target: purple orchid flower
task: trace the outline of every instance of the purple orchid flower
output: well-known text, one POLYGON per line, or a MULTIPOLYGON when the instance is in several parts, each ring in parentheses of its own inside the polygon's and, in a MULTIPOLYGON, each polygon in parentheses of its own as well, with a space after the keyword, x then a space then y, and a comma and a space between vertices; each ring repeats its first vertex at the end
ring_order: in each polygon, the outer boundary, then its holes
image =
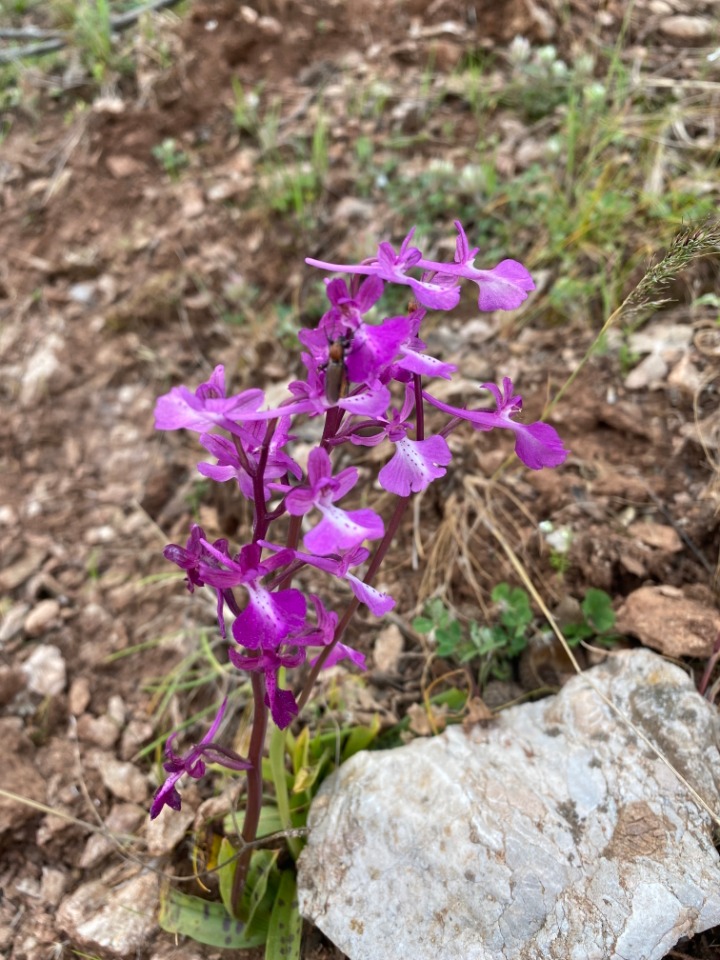
POLYGON ((227 699, 225 697, 210 728, 200 742, 192 747, 186 755, 180 756, 174 752, 172 745, 177 733, 176 731, 169 737, 165 747, 166 760, 163 765, 169 775, 156 792, 152 803, 150 815, 152 820, 157 817, 165 805, 177 811, 181 810, 181 798, 176 785, 180 778, 185 774, 195 779, 200 779, 206 772, 206 762, 217 763, 234 770, 247 770, 252 768, 252 764, 232 751, 213 742, 226 711, 227 699))
POLYGON ((482 388, 489 390, 496 400, 497 411, 471 410, 455 407, 444 403, 423 392, 424 398, 437 408, 455 417, 470 421, 476 429, 486 431, 497 427, 511 429, 515 434, 515 452, 524 464, 534 470, 557 466, 565 461, 569 453, 555 429, 544 422, 525 424, 512 420, 511 415, 522 410, 522 398, 518 395, 513 395, 513 385, 511 379, 506 377, 502 383, 502 390, 493 383, 482 383, 482 388))
MULTIPOLYGON (((375 616, 382 616, 395 606, 395 600, 387 594, 364 582, 349 572, 349 568, 364 564, 369 556, 369 551, 363 547, 357 547, 337 558, 323 557, 298 551, 292 551, 295 559, 324 571, 338 578, 347 581, 356 598, 367 606, 375 616)), ((278 551, 287 549, 267 541, 258 541, 260 545, 274 551, 278 551)))
POLYGON ((281 667, 291 668, 299 666, 305 659, 305 651, 301 650, 291 653, 282 653, 270 649, 264 650, 256 657, 241 654, 234 649, 229 649, 229 657, 233 664, 240 670, 261 672, 264 676, 266 689, 265 702, 270 709, 273 720, 280 729, 285 729, 298 713, 298 706, 293 692, 279 687, 278 672, 281 667))
POLYGON ((242 436, 242 429, 239 422, 256 414, 264 399, 264 393, 258 389, 250 389, 230 397, 226 397, 224 370, 223 365, 218 365, 208 381, 200 385, 194 393, 184 386, 175 387, 157 399, 155 410, 155 429, 172 430, 184 428, 201 433, 218 426, 242 436))
POLYGON ((398 254, 389 243, 380 243, 376 257, 358 265, 334 264, 309 258, 305 259, 309 265, 338 272, 375 275, 386 281, 410 285, 419 304, 434 309, 448 310, 456 307, 460 297, 459 281, 461 277, 472 280, 479 286, 478 306, 483 311, 516 309, 527 297, 527 293, 536 287, 527 270, 518 261, 505 259, 488 271, 475 268, 474 261, 479 248, 470 249, 464 229, 459 221, 454 221, 458 233, 454 262, 451 264, 425 259, 417 248, 409 246, 414 233, 414 227, 402 243, 398 254), (421 281, 409 276, 406 271, 414 268, 424 271, 421 281))
POLYGON ((222 571, 221 564, 228 560, 228 541, 223 538, 217 540, 210 546, 206 540, 204 530, 194 523, 185 547, 175 544, 168 544, 163 551, 164 558, 177 565, 186 572, 186 582, 189 592, 194 592, 195 587, 210 585, 216 590, 217 600, 217 616, 222 639, 226 637, 224 614, 224 605, 226 600, 231 599, 225 586, 212 582, 214 571, 222 571))
POLYGON ((323 515, 322 520, 303 537, 308 550, 320 556, 340 553, 367 540, 377 539, 383 536, 384 528, 382 520, 373 510, 367 509, 347 511, 335 506, 335 502, 345 495, 357 483, 358 471, 353 467, 345 468, 333 478, 331 460, 326 450, 319 446, 310 453, 308 464, 308 487, 293 488, 286 496, 285 507, 291 515, 302 516, 315 506, 323 515))
POLYGON ((293 559, 293 551, 286 549, 260 562, 261 548, 257 543, 246 545, 236 558, 221 555, 207 542, 203 540, 204 548, 224 567, 200 565, 200 574, 205 583, 223 590, 242 585, 248 593, 248 602, 244 609, 239 611, 232 626, 233 637, 241 645, 250 649, 275 649, 289 633, 301 627, 305 620, 306 604, 303 594, 295 588, 271 593, 257 581, 293 559))
POLYGON ((402 410, 392 409, 388 418, 378 418, 372 423, 373 427, 382 427, 379 431, 368 436, 360 432, 367 424, 358 424, 345 434, 356 445, 375 446, 386 438, 395 445, 396 451, 390 461, 379 471, 378 482, 383 489, 403 497, 426 489, 433 480, 445 475, 445 468, 451 461, 452 455, 445 439, 441 436, 434 436, 421 440, 410 439, 407 435, 412 426, 408 419, 414 406, 414 390, 408 385, 402 410))
POLYGON ((311 354, 303 353, 301 358, 308 371, 306 381, 292 381, 287 388, 296 400, 280 410, 283 414, 292 413, 306 413, 312 417, 327 413, 330 408, 337 406, 351 414, 370 416, 376 416, 387 410, 391 397, 388 388, 378 380, 367 383, 360 390, 353 392, 348 396, 339 398, 336 402, 331 402, 326 398, 324 379, 321 375, 320 366, 313 358, 311 354))
MULTIPOLYGON (((235 478, 245 499, 254 500, 254 491, 252 477, 245 468, 245 463, 250 470, 257 470, 266 428, 264 423, 258 421, 247 424, 241 443, 246 463, 242 462, 236 444, 226 438, 216 434, 202 433, 199 438, 200 442, 217 460, 217 465, 202 461, 198 463, 198 470, 202 475, 221 483, 235 478)), ((267 481, 277 480, 289 473, 298 479, 302 478, 302 471, 298 464, 281 449, 292 439, 288 432, 290 418, 284 417, 280 421, 270 443, 263 478, 267 481)), ((271 487, 265 482, 264 495, 266 500, 271 496, 271 487)))
POLYGON ((455 263, 451 264, 422 260, 419 265, 425 269, 439 271, 434 278, 435 282, 463 277, 476 283, 479 288, 478 308, 483 311, 504 310, 516 309, 527 297, 528 292, 535 289, 535 285, 529 273, 521 263, 511 259, 502 260, 496 267, 489 270, 479 270, 474 265, 474 260, 480 248, 470 249, 464 229, 459 221, 455 221, 458 237, 456 242, 455 263))
MULTIPOLYGON (((289 642, 306 646, 328 646, 333 642, 339 618, 336 612, 327 610, 319 597, 311 593, 310 598, 315 610, 316 625, 307 627, 302 633, 292 637, 289 642)), ((322 668, 327 669, 347 658, 362 670, 366 669, 366 658, 364 654, 338 641, 324 663, 322 668)), ((314 665, 319 657, 310 660, 310 664, 314 665)))
POLYGON ((307 257, 305 262, 312 266, 336 272, 356 274, 375 275, 382 280, 409 286, 418 302, 424 306, 432 309, 449 310, 458 305, 460 294, 457 277, 452 276, 439 279, 426 277, 421 280, 407 275, 407 271, 415 267, 423 267, 422 255, 419 249, 409 246, 416 229, 412 228, 401 244, 398 254, 389 242, 379 243, 377 256, 360 265, 334 264, 307 257))

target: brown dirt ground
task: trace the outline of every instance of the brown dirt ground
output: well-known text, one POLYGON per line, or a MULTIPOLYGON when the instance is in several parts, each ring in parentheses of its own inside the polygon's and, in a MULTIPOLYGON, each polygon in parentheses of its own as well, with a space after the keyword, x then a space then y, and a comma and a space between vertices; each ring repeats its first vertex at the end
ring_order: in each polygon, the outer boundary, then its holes
MULTIPOLYGON (((388 84, 418 84, 426 68, 451 71, 466 50, 505 44, 518 33, 542 42, 552 21, 558 48, 571 56, 601 29, 614 35, 624 4, 577 2, 561 18, 554 4, 538 4, 546 19, 533 17, 522 0, 509 1, 502 21, 489 15, 495 3, 406 0, 387 18, 387 0, 354 5, 322 0, 264 3, 257 12, 273 19, 252 24, 233 0, 196 2, 182 23, 159 17, 173 64, 160 66, 138 40, 138 74, 98 103, 89 87, 41 89, 39 72, 28 72, 25 104, 15 111, 0 163, 0 304, 2 502, 0 521, 2 624, 0 647, 0 728, 12 746, 2 786, 85 821, 107 817, 119 799, 144 806, 151 794, 149 760, 136 753, 189 711, 187 700, 177 696, 159 723, 157 679, 189 653, 198 626, 213 627, 212 608, 186 596, 177 579, 151 578, 168 571, 160 550, 169 541, 183 541, 194 510, 196 448, 191 437, 155 435, 151 416, 155 397, 177 382, 197 383, 223 361, 238 387, 279 384, 299 371, 298 358, 269 306, 278 301, 301 323, 313 281, 302 257, 371 246, 378 230, 397 239, 407 228, 379 203, 371 224, 358 227, 336 216, 338 203, 352 188, 341 158, 352 134, 336 114, 331 134, 327 210, 313 234, 253 203, 254 163, 232 122, 232 79, 280 100, 289 130, 312 120, 313 99, 341 68, 375 70, 388 84), (44 696, 29 689, 22 666, 40 643, 59 647, 68 674, 62 694, 44 696), (127 797, 110 790, 97 754, 136 764, 146 784, 127 797), (188 153, 190 164, 174 182, 153 158, 152 148, 170 136, 188 153), (452 20, 467 27, 461 37, 412 29, 452 20), (244 325, 227 322, 230 307, 245 314, 244 325)), ((594 358, 554 416, 573 454, 565 469, 535 474, 511 466, 498 483, 491 480, 509 448, 496 449, 481 435, 464 438, 444 486, 433 487, 404 527, 382 575, 397 596, 406 653, 393 676, 370 674, 358 718, 379 710, 393 720, 421 698, 424 658, 407 625, 423 596, 438 592, 471 617, 496 583, 513 576, 487 525, 505 530, 551 604, 597 586, 609 592, 616 604, 643 583, 667 585, 713 607, 718 535, 718 474, 694 427, 717 409, 718 356, 694 343, 689 358, 708 383, 693 411, 693 397, 680 385, 628 392, 612 356, 594 358), (571 562, 563 578, 552 571, 536 522, 547 518, 574 528, 571 562), (653 521, 680 534, 681 549, 645 544, 628 530, 635 520, 653 521), (461 571, 471 569, 477 587, 471 590, 461 571)), ((112 867, 113 851, 89 868, 80 866, 89 836, 82 826, 2 798, 0 805, 1 952, 13 960, 73 956, 77 947, 54 922, 58 900, 112 867)), ((520 377, 529 413, 538 413, 549 391, 562 382, 589 344, 588 330, 492 327, 487 335, 452 322, 433 331, 433 343, 448 359, 461 358, 474 382, 511 370, 520 377)), ((247 518, 230 503, 206 498, 196 507, 209 532, 241 533, 247 518)), ((179 948, 159 931, 144 955, 210 957, 210 948, 179 948)), ((718 957, 719 930, 685 944, 670 956, 718 957)), ((316 933, 309 933, 304 955, 315 960, 340 956, 316 933)), ((371 654, 377 627, 361 620, 352 640, 371 654)), ((631 24, 629 43, 653 44, 646 20, 631 24)), ((686 279, 694 293, 712 286, 712 272, 686 279)), ((173 869, 187 870, 186 847, 173 858, 173 869)), ((356 462, 370 468, 374 456, 366 450, 356 462)))

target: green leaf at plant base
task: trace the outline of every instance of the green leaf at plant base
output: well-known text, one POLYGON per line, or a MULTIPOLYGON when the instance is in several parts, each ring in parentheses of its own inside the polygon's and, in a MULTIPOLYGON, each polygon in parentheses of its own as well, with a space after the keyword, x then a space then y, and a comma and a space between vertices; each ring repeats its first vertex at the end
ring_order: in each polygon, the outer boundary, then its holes
MULTIPOLYGON (((275 867, 280 850, 255 850, 252 855, 244 888, 239 907, 239 915, 244 919, 246 935, 258 930, 267 931, 272 906, 278 885, 277 874, 275 867)), ((227 839, 223 839, 219 855, 219 866, 217 871, 221 896, 226 912, 232 917, 232 888, 237 865, 237 851, 227 839)))
POLYGON ((158 923, 165 932, 187 936, 197 942, 216 947, 240 950, 260 946, 266 941, 267 928, 263 929, 256 922, 254 931, 249 931, 245 924, 230 917, 222 903, 212 902, 167 888, 161 895, 158 923))
POLYGON ((357 753, 368 748, 377 737, 380 730, 380 719, 378 714, 374 714, 371 726, 365 726, 361 725, 351 728, 343 749, 341 758, 343 763, 357 753))
POLYGON ((312 789, 331 755, 330 749, 326 749, 317 761, 311 764, 309 763, 303 766, 297 771, 292 789, 292 794, 297 795, 312 789))
MULTIPOLYGON (((282 831, 284 827, 277 806, 266 802, 261 809, 257 830, 257 837, 262 838, 282 831)), ((223 827, 225 835, 232 836, 238 836, 242 831, 244 823, 244 811, 236 814, 228 814, 224 819, 223 827)))
POLYGON ((266 943, 265 960, 299 960, 300 956, 302 928, 302 919, 298 911, 296 880, 294 872, 287 870, 281 874, 279 889, 272 909, 266 943))
POLYGON ((606 633, 613 629, 616 619, 615 613, 612 607, 612 602, 610 597, 605 591, 594 588, 590 588, 587 592, 581 606, 584 615, 590 626, 594 628, 598 634, 606 633))

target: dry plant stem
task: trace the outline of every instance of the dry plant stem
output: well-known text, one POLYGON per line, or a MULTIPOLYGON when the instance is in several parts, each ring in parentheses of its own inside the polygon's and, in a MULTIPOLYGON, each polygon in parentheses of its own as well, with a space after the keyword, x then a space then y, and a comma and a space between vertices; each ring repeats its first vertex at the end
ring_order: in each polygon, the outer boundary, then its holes
MULTIPOLYGON (((265 704, 265 685, 263 675, 255 671, 251 676, 254 706, 253 724, 248 759, 254 764, 247 772, 247 797, 242 835, 245 844, 251 844, 255 841, 262 805, 262 759, 268 723, 268 708, 265 704)), ((239 905, 244 889, 253 848, 245 845, 239 856, 233 881, 231 899, 234 914, 238 917, 239 905)))

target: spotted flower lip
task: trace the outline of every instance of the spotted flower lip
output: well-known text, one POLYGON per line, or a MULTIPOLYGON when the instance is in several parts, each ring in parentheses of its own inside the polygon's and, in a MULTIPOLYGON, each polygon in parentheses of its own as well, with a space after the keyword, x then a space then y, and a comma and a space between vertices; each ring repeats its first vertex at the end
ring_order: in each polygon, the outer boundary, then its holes
POLYGON ((304 541, 308 550, 320 556, 335 554, 359 545, 365 540, 379 539, 384 534, 384 527, 381 517, 371 509, 345 510, 335 505, 335 501, 344 496, 357 482, 358 470, 350 466, 333 477, 330 457, 323 448, 319 447, 311 451, 308 462, 308 486, 291 490, 286 496, 285 505, 291 515, 302 516, 314 507, 322 513, 322 520, 305 535, 304 541))

